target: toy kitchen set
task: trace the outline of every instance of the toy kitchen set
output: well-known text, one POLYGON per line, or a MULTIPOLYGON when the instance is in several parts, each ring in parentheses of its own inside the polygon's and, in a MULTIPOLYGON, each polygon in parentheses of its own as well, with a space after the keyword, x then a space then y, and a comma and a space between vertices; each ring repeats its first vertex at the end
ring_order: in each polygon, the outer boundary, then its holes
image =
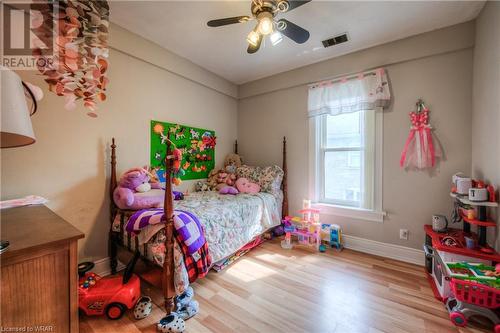
POLYGON ((429 282, 436 298, 445 303, 452 322, 458 326, 466 326, 469 318, 474 315, 478 315, 488 318, 494 324, 494 333, 500 333, 500 319, 499 315, 500 301, 500 255, 487 242, 487 228, 496 228, 496 222, 489 220, 489 213, 498 206, 495 188, 479 180, 474 180, 461 174, 455 174, 452 179, 453 183, 450 195, 454 201, 454 207, 451 218, 451 224, 463 221, 463 229, 450 228, 446 217, 442 215, 434 215, 432 219, 432 225, 424 225, 426 236, 424 247, 426 272, 429 282), (472 228, 477 229, 473 233, 472 228))

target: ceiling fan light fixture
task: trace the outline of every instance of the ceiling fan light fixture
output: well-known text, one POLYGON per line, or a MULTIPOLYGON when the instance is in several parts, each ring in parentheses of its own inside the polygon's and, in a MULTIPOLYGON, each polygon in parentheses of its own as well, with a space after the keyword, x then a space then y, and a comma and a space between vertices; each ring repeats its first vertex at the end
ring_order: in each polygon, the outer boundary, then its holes
POLYGON ((270 36, 270 40, 273 46, 274 46, 280 43, 282 40, 283 39, 281 33, 277 31, 274 31, 270 36))
POLYGON ((262 12, 264 13, 259 14, 258 19, 259 23, 258 24, 258 30, 263 36, 268 35, 272 33, 274 27, 273 16, 271 13, 267 12, 262 12))
POLYGON ((288 0, 279 0, 281 1, 278 1, 276 8, 277 6, 278 11, 283 12, 284 12, 288 11, 289 7, 289 4, 288 0))
POLYGON ((251 45, 255 47, 258 44, 261 37, 261 36, 257 31, 253 30, 248 34, 247 38, 247 42, 251 45))

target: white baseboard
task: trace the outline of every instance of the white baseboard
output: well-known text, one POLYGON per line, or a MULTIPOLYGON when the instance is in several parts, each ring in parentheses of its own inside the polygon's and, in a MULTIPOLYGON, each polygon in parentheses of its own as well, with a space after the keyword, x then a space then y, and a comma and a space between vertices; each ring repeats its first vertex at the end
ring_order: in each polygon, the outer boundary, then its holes
MULTIPOLYGON (((107 257, 96 261, 94 261, 95 266, 93 270, 92 271, 97 274, 101 276, 106 276, 111 274, 110 259, 111 258, 107 257)), ((119 261, 118 260, 117 271, 123 270, 126 266, 127 265, 125 265, 119 261)))
MULTIPOLYGON (((422 266, 424 265, 424 258, 425 256, 423 250, 420 250, 397 245, 380 242, 353 236, 343 235, 344 239, 344 246, 348 249, 356 250, 357 251, 406 262, 422 266)), ((93 272, 101 276, 106 276, 111 274, 110 261, 110 257, 104 258, 94 262, 95 266, 93 272)), ((117 271, 122 270, 127 266, 118 261, 117 271)))
POLYGON ((354 236, 344 235, 344 245, 346 248, 366 253, 388 258, 402 261, 422 266, 425 264, 424 257, 425 259, 424 251, 412 248, 392 244, 375 241, 354 236))

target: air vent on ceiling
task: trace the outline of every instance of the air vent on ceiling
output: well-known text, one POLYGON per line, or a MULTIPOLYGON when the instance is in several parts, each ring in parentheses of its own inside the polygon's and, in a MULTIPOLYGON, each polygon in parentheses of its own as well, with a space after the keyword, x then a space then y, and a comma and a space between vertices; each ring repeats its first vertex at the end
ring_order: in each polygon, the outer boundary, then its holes
POLYGON ((326 40, 323 40, 322 43, 325 48, 335 45, 347 42, 348 40, 347 32, 343 34, 339 35, 326 40))

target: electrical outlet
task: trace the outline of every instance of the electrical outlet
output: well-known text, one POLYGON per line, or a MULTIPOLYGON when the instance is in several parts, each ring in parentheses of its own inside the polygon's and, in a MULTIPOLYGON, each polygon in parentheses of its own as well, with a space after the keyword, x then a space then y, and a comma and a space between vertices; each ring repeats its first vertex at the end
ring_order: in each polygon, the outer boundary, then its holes
POLYGON ((408 240, 409 236, 409 232, 408 229, 400 229, 400 239, 407 240, 408 240))

